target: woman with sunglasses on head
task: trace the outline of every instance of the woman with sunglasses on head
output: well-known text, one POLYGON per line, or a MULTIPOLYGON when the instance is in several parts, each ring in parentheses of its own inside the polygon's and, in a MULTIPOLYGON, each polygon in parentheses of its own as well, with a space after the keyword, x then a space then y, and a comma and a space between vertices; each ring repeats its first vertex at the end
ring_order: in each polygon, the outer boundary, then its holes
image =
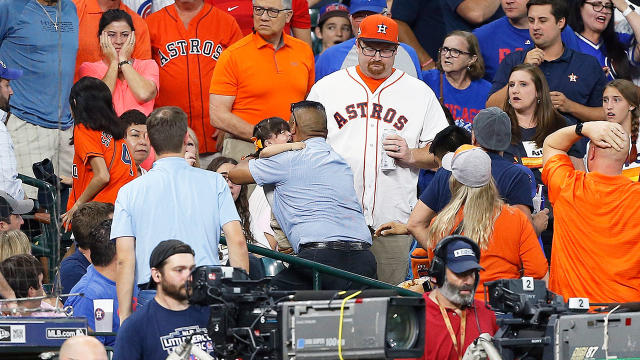
POLYGON ((477 38, 471 33, 464 31, 453 31, 445 39, 439 51, 439 58, 436 64, 436 69, 423 72, 423 79, 435 93, 441 103, 449 109, 457 125, 465 127, 469 130, 476 113, 484 108, 492 84, 483 79, 484 73, 484 62, 481 55, 477 38))
POLYGON ((579 51, 596 57, 606 74, 609 80, 620 78, 631 80, 636 70, 634 69, 640 62, 640 15, 635 12, 633 7, 624 0, 573 0, 572 8, 569 14, 568 23, 575 32, 578 39, 579 51), (615 33, 613 15, 616 8, 621 12, 633 30, 633 34, 615 33))

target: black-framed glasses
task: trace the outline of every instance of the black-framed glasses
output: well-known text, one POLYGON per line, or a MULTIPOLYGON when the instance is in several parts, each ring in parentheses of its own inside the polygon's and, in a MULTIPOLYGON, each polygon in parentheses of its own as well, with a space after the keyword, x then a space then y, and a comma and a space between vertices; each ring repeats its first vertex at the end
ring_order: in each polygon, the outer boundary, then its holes
POLYGON ((590 1, 585 1, 585 4, 587 4, 591 5, 594 11, 599 12, 603 12, 604 9, 606 9, 608 14, 609 13, 613 13, 614 6, 613 3, 609 2, 610 3, 604 3, 600 1, 588 2, 590 1))
POLYGON ((397 47, 389 48, 377 49, 370 47, 364 46, 360 43, 360 47, 362 51, 363 55, 370 57, 375 57, 376 54, 379 53, 381 58, 389 58, 393 56, 396 52, 397 51, 397 47))
POLYGON ((266 11, 268 16, 271 18, 277 18, 281 12, 289 11, 291 9, 284 9, 266 8, 258 6, 253 6, 253 13, 257 16, 262 16, 265 12, 266 11))
POLYGON ((473 55, 469 52, 467 52, 459 49, 444 47, 444 46, 439 49, 440 54, 444 57, 448 51, 452 57, 457 58, 462 54, 469 55, 473 55))

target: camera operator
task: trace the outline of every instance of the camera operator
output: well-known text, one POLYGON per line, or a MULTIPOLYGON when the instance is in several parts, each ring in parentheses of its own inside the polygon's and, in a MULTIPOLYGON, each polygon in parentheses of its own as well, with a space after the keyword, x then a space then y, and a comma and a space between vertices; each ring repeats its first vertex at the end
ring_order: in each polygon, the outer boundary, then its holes
POLYGON ((423 295, 426 306, 426 317, 425 350, 422 359, 427 360, 461 359, 469 345, 483 333, 488 333, 493 336, 498 329, 495 314, 484 306, 484 302, 474 300, 474 292, 479 280, 479 271, 483 268, 479 265, 480 255, 480 250, 474 241, 466 237, 458 235, 454 235, 443 238, 434 249, 434 258, 429 271, 436 289, 423 295))
MULTIPOLYGON (((376 278, 376 260, 370 250, 372 239, 353 186, 353 174, 347 162, 326 143, 327 129, 327 119, 323 105, 313 101, 302 101, 292 104, 290 122, 293 141, 304 141, 306 147, 299 151, 287 151, 271 157, 242 162, 229 172, 229 179, 236 184, 255 183, 259 185, 275 184, 273 213, 299 257, 307 259, 372 278, 376 278)), ((272 284, 282 290, 303 290, 312 288, 311 270, 292 265, 274 277, 272 284)), ((328 290, 345 290, 357 286, 346 280, 322 275, 322 288, 328 290)))
MULTIPOLYGON (((572 297, 587 297, 592 302, 631 302, 640 300, 640 278, 637 273, 640 266, 640 228, 637 223, 640 210, 640 184, 622 175, 622 169, 630 154, 630 138, 621 125, 607 121, 599 121, 580 124, 563 128, 549 135, 544 142, 542 180, 548 187, 550 201, 554 208, 555 219, 549 288, 566 299, 572 297), (567 154, 568 149, 584 135, 590 139, 585 160, 586 171, 576 171, 567 154)), ((621 101, 613 111, 628 112, 636 108, 621 101)))
POLYGON ((157 288, 156 296, 147 304, 124 321, 119 329, 114 350, 114 359, 132 360, 153 359, 164 359, 191 334, 198 331, 199 335, 193 335, 191 343, 207 352, 213 351, 213 345, 206 331, 209 317, 209 308, 195 305, 189 305, 185 284, 195 266, 194 251, 190 246, 178 240, 166 240, 159 243, 152 252, 149 262, 151 269, 151 276, 150 283, 155 284, 157 288))

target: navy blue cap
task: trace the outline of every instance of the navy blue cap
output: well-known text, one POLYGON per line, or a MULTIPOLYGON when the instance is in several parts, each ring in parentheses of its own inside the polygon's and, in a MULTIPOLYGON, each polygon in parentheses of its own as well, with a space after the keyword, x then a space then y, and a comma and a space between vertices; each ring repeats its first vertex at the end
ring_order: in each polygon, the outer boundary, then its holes
POLYGON ((21 77, 23 73, 22 70, 17 69, 13 69, 7 68, 7 67, 1 59, 0 62, 0 78, 6 79, 9 80, 15 80, 21 77))
POLYGON ((459 274, 471 270, 484 270, 479 264, 475 253, 472 247, 464 241, 456 240, 447 245, 447 254, 446 265, 453 273, 459 274))
POLYGON ((350 7, 350 14, 354 14, 361 11, 370 11, 378 14, 382 13, 387 6, 386 0, 351 0, 350 7))

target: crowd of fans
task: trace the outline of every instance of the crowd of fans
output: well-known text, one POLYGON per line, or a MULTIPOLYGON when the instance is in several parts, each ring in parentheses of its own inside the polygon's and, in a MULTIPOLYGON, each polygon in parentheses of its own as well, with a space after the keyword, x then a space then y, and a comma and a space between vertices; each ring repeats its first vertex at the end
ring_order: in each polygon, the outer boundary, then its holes
MULTIPOLYGON (((96 337, 102 344, 114 347, 116 359, 164 358, 189 335, 206 329, 207 310, 188 303, 185 282, 194 266, 228 264, 245 270, 255 279, 266 276, 261 257, 247 252, 247 243, 287 253, 393 284, 430 275, 434 290, 425 294, 428 337, 424 359, 457 359, 481 332, 496 332, 495 314, 483 307, 485 282, 503 278, 531 277, 547 281, 550 290, 564 297, 585 297, 596 303, 640 302, 640 231, 634 220, 640 212, 639 158, 640 79, 640 12, 627 0, 355 0, 338 2, 310 0, 201 0, 154 1, 150 9, 129 0, 0 0, 0 295, 6 299, 36 297, 13 305, 10 314, 24 316, 65 316, 54 310, 62 304, 73 306, 76 316, 87 317, 90 328, 117 332, 117 336, 96 337), (61 219, 45 219, 72 233, 73 243, 59 265, 60 282, 49 294, 85 294, 47 298, 45 268, 31 252, 32 240, 21 230, 26 218, 43 218, 36 189, 21 182, 17 175, 37 176, 33 165, 45 159, 54 165, 54 185, 65 194, 61 219), (98 325, 96 303, 110 298, 112 323, 98 325)), ((312 289, 312 271, 293 265, 273 276, 272 286, 283 289, 312 289)), ((360 288, 356 282, 321 275, 323 289, 342 290, 360 288)), ((79 338, 61 349, 61 358, 79 344, 95 345, 94 340, 79 338)), ((204 350, 212 350, 211 339, 204 335, 191 340, 204 350)))

